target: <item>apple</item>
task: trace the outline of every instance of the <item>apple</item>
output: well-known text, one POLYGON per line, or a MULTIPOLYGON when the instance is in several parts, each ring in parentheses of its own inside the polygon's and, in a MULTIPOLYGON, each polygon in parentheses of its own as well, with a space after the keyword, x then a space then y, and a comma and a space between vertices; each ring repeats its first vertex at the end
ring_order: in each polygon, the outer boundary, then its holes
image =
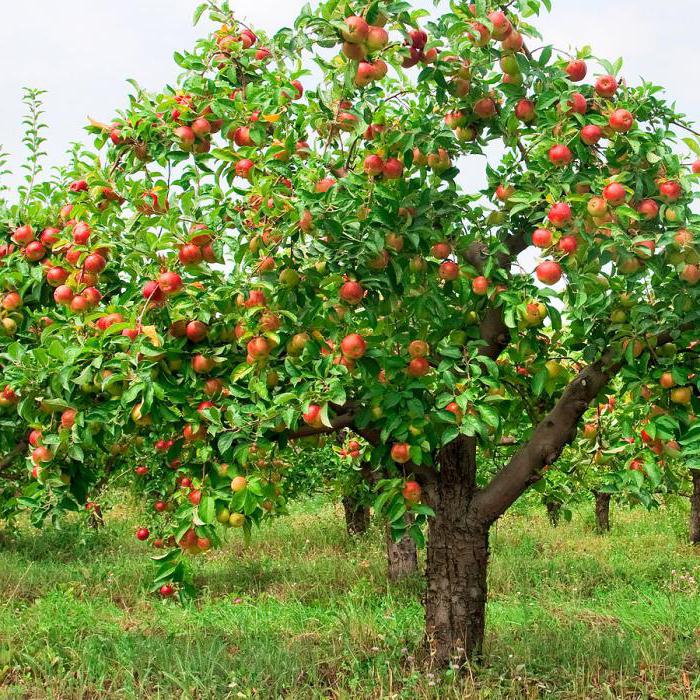
POLYGON ((19 245, 26 245, 34 239, 34 232, 32 227, 29 223, 18 227, 13 231, 11 237, 12 241, 19 245))
POLYGON ((68 286, 63 284, 56 287, 53 295, 54 299, 58 304, 66 306, 70 305, 74 295, 73 290, 68 286))
POLYGON ((409 355, 413 358, 421 358, 426 357, 429 353, 429 346, 427 342, 422 340, 414 340, 409 343, 408 347, 408 351, 409 355))
POLYGON ((676 201, 682 196, 682 188, 678 182, 671 180, 667 180, 662 182, 658 185, 659 193, 665 200, 671 202, 676 201))
POLYGON ((678 387, 672 390, 670 394, 670 400, 674 403, 682 405, 689 405, 691 401, 692 397, 692 388, 687 386, 685 387, 678 387))
POLYGON ((447 260, 440 264, 438 271, 439 278, 446 281, 454 281, 459 277, 460 269, 458 264, 452 261, 447 260))
POLYGON ((587 211, 592 217, 597 218, 601 218, 608 212, 607 203, 604 198, 594 196, 588 201, 587 206, 587 211))
POLYGON ((72 233, 73 241, 78 245, 84 245, 87 243, 91 233, 91 230, 89 225, 83 222, 77 222, 73 228, 73 235, 72 233))
POLYGON ((387 32, 383 27, 377 26, 369 26, 369 28, 366 40, 366 44, 369 51, 378 51, 384 48, 388 44, 389 36, 387 32))
POLYGON ((40 238, 42 244, 47 248, 52 248, 54 244, 58 241, 61 233, 58 228, 50 227, 46 227, 42 232, 40 238))
POLYGON ((540 248, 545 248, 549 247, 552 243, 552 234, 548 229, 538 228, 533 232, 532 237, 532 244, 540 248))
POLYGON ((160 587, 159 592, 162 598, 166 598, 171 597, 174 593, 174 587, 168 584, 165 584, 160 587))
POLYGON ((249 147, 254 145, 254 142, 250 134, 250 128, 242 126, 235 129, 233 133, 233 139, 235 144, 240 147, 249 147))
POLYGON ((384 161, 379 155, 373 154, 365 157, 363 164, 364 173, 370 176, 375 177, 382 174, 384 166, 384 161))
POLYGON ((522 50, 524 45, 524 41, 522 36, 517 30, 512 30, 501 42, 501 46, 503 50, 508 51, 518 52, 522 50))
POLYGON ((616 182, 612 182, 605 187, 603 191, 603 196, 606 202, 612 206, 617 206, 623 204, 627 197, 627 192, 625 188, 622 184, 616 182))
POLYGON ((610 98, 615 94, 618 88, 618 82, 613 75, 605 75, 598 78, 595 83, 595 90, 598 95, 605 98, 610 98))
POLYGON ((496 187, 495 193, 496 197, 501 201, 505 202, 506 201, 515 194, 515 189, 513 186, 500 184, 496 187))
POLYGON ((699 159, 695 161, 694 161, 691 167, 691 170, 693 174, 700 174, 700 159, 699 159))
POLYGON ((572 221, 572 214, 569 203, 555 203, 550 209, 548 213, 548 218, 551 224, 557 228, 562 228, 572 221))
POLYGON ((571 112, 583 115, 587 113, 588 109, 588 104, 585 96, 577 92, 573 93, 567 102, 568 107, 571 112))
POLYGON ((566 145, 560 144, 554 144, 549 150, 548 155, 550 162, 556 166, 561 167, 568 165, 571 161, 573 157, 572 153, 566 145))
POLYGON ((364 87, 368 85, 377 78, 375 68, 373 64, 366 61, 361 61, 357 68, 354 82, 357 87, 364 87))
POLYGON ((575 253, 578 247, 578 241, 575 235, 568 235, 562 237, 559 241, 557 246, 560 251, 565 254, 571 254, 575 253))
POLYGON ((179 274, 171 271, 165 271, 160 274, 157 281, 158 285, 164 294, 169 295, 175 294, 181 290, 183 286, 182 280, 179 274))
POLYGON ((473 108, 474 114, 481 119, 490 119, 497 115, 497 109, 495 101, 490 97, 485 97, 476 101, 473 108))
POLYGON ((700 265, 696 264, 686 264, 683 268, 679 275, 682 280, 693 286, 700 280, 700 265))
POLYGON ((248 484, 246 477, 240 475, 233 478, 230 485, 231 490, 236 493, 240 492, 246 489, 248 484))
POLYGON ((318 193, 324 193, 331 189, 336 183, 336 180, 333 178, 327 177, 329 178, 324 178, 318 181, 315 186, 315 191, 318 193))
POLYGON ((395 443, 392 445, 390 453, 393 460, 398 463, 401 464, 407 463, 410 459, 410 447, 408 443, 402 442, 400 443, 395 443))
POLYGON ((306 412, 301 415, 305 423, 311 427, 316 428, 321 428, 323 425, 321 417, 321 406, 314 404, 310 404, 306 412))
POLYGON ((252 178, 251 172, 254 167, 253 161, 247 158, 242 158, 236 163, 235 168, 235 172, 238 177, 249 180, 252 178))
POLYGON ((573 82, 578 82, 584 79, 587 73, 587 65, 583 60, 575 59, 569 62, 565 68, 565 71, 569 78, 573 82))
POLYGON ((178 255, 180 262, 184 265, 195 265, 201 263, 203 258, 201 248, 198 246, 190 243, 182 246, 179 250, 178 255))
POLYGON ((211 124, 207 119, 203 117, 199 117, 192 122, 191 127, 193 132, 196 136, 201 138, 207 135, 211 132, 211 124))
POLYGON ((247 344, 247 349, 248 353, 252 358, 257 359, 265 358, 270 354, 271 348, 267 339, 260 336, 258 336, 251 339, 247 344))
POLYGON ((46 254, 46 250, 43 245, 40 241, 30 241, 24 249, 24 254, 27 259, 35 262, 41 260, 46 254))
MULTIPOLYGON (((402 495, 405 500, 411 503, 420 503, 422 490, 419 484, 415 481, 406 481, 402 490, 402 495)), ((402 463, 400 460, 395 458, 393 452, 393 447, 396 447, 402 443, 392 446, 392 456, 397 462, 402 463)), ((402 455, 402 451, 397 452, 400 458, 402 455)))
POLYGON ((61 423, 61 427, 68 430, 72 428, 75 423, 75 419, 78 412, 74 409, 66 409, 62 412, 60 421, 61 423))
POLYGON ((140 541, 145 541, 150 537, 150 532, 148 528, 144 527, 139 527, 136 532, 136 538, 140 541))
POLYGON ((403 162, 397 158, 391 157, 385 161, 382 172, 385 179, 400 179, 403 174, 403 162))
POLYGON ((489 281, 486 277, 482 276, 478 276, 472 280, 472 291, 477 295, 482 296, 487 294, 489 285, 489 281))
POLYGON ((428 360, 424 357, 415 357, 408 363, 407 370, 407 374, 411 377, 416 378, 424 376, 430 371, 430 366, 428 360))
POLYGON ((158 304, 164 301, 165 296, 156 281, 148 281, 143 285, 142 294, 143 298, 154 304, 158 304))
POLYGON ((101 255, 97 253, 92 253, 86 257, 83 263, 84 269, 90 272, 99 273, 103 271, 106 266, 106 262, 105 258, 101 255))
POLYGON ((350 305, 356 305, 360 303, 364 296, 364 290, 360 283, 353 281, 347 281, 341 286, 339 294, 341 300, 350 305))
POLYGON ((637 211, 647 220, 651 220, 655 219, 658 215, 659 211, 659 205, 652 199, 643 199, 637 207, 637 211))
POLYGON ((535 120, 536 114, 536 110, 535 103, 531 100, 525 98, 521 98, 516 105, 515 110, 516 118, 525 123, 529 123, 535 120))
POLYGON ((626 133, 631 129, 634 123, 634 117, 631 112, 625 109, 617 109, 609 116, 609 125, 616 133, 626 133))
POLYGON ((207 374, 214 368, 215 362, 213 359, 200 354, 195 354, 191 360, 191 365, 194 372, 198 374, 207 374))
POLYGON ((344 337, 340 345, 341 351, 345 357, 352 360, 356 360, 362 358, 366 351, 366 343, 363 337, 355 332, 344 337))
POLYGON ((364 44, 356 44, 345 41, 342 46, 341 51, 348 59, 355 61, 364 61, 367 57, 367 46, 364 44))
POLYGON ((434 244, 431 248, 431 253, 435 258, 442 259, 448 258, 452 251, 452 246, 448 242, 444 241, 434 244))
POLYGON ((197 343, 203 341, 208 335, 208 325, 198 320, 194 320, 187 323, 185 330, 186 337, 192 342, 197 343))
POLYGON ((8 311, 14 311, 22 306, 22 299, 19 293, 15 292, 8 292, 2 299, 2 308, 8 311))
POLYGON ((554 261, 544 261, 537 266, 535 271, 538 280, 545 285, 552 285, 557 283, 561 279, 562 275, 561 265, 554 261))
POLYGON ((602 129, 598 126, 594 125, 585 125, 580 132, 580 139, 587 145, 595 145, 600 141, 603 135, 602 129))
POLYGON ((366 42, 368 38, 370 29, 368 24, 365 19, 359 16, 354 15, 345 18, 345 27, 341 30, 341 34, 344 40, 349 43, 358 44, 366 42))

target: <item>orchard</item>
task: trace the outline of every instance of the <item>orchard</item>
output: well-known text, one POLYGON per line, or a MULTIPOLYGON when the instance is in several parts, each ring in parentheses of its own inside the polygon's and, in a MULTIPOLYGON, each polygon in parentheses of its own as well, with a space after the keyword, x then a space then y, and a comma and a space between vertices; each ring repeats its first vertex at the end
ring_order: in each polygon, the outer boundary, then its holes
MULTIPOLYGON (((682 491, 700 467, 698 324, 700 281, 699 219, 694 211, 700 142, 692 126, 654 84, 625 77, 621 66, 581 51, 573 56, 543 44, 531 19, 550 4, 545 0, 443 4, 429 15, 405 2, 350 3, 344 0, 305 8, 292 26, 271 35, 241 22, 229 4, 204 3, 195 14, 214 20, 216 31, 174 57, 182 71, 177 86, 153 93, 135 87, 125 112, 87 127, 95 146, 77 147, 59 178, 42 183, 33 177, 2 210, 0 246, 0 517, 10 525, 26 514, 36 526, 76 510, 95 523, 104 491, 117 481, 138 493, 143 509, 135 537, 156 563, 151 595, 182 600, 197 594, 189 578, 189 558, 223 546, 232 529, 264 542, 264 523, 285 515, 291 502, 330 481, 362 510, 372 504, 393 539, 425 546, 425 650, 436 668, 480 660, 484 638, 490 532, 501 516, 530 488, 560 506, 594 492, 650 507, 660 494, 682 491), (470 192, 463 175, 485 168, 487 188, 470 192)), ((42 143, 40 96, 31 93, 27 146, 37 159, 42 143)))

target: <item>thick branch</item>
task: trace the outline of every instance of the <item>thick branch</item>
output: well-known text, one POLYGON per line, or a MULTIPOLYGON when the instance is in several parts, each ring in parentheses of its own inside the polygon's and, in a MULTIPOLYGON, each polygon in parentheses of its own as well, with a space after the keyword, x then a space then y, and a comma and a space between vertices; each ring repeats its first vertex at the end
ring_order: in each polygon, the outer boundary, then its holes
POLYGON ((539 478, 539 469, 556 461, 566 445, 574 440, 579 422, 589 405, 619 369, 619 364, 611 365, 612 353, 606 353, 600 361, 585 368, 569 384, 552 410, 536 427, 529 441, 473 500, 471 507, 472 513, 483 522, 490 524, 503 514, 531 483, 539 478))
POLYGON ((20 439, 17 443, 13 449, 7 455, 0 459, 0 471, 8 467, 14 462, 16 458, 26 450, 28 444, 26 439, 20 439))

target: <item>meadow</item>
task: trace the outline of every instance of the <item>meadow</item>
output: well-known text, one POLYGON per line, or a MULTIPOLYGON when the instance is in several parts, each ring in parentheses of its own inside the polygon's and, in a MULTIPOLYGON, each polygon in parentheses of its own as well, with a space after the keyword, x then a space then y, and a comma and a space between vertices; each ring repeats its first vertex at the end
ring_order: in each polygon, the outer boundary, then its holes
POLYGON ((145 591, 153 566, 132 534, 137 524, 135 504, 122 504, 107 513, 106 527, 89 533, 68 522, 64 529, 38 531, 25 527, 0 539, 0 698, 338 698, 696 698, 700 693, 700 553, 686 543, 686 505, 679 499, 655 512, 615 508, 611 534, 595 535, 591 506, 581 506, 571 521, 552 528, 542 507, 526 506, 507 516, 493 530, 485 664, 466 673, 432 672, 421 653, 422 616, 420 575, 394 586, 387 582, 383 534, 377 524, 359 538, 346 535, 341 507, 319 497, 255 535, 248 547, 237 532, 228 545, 194 562, 200 595, 188 606, 157 599, 145 591))

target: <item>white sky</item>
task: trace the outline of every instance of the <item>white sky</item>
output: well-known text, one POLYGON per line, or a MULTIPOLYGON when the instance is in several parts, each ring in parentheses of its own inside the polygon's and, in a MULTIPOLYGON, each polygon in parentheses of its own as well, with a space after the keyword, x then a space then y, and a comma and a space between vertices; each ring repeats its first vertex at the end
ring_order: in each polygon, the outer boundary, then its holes
MULTIPOLYGON (((198 0, 66 0, 26 0, 22 2, 3 2, 0 34, 0 92, 5 98, 0 118, 0 143, 12 156, 11 165, 16 171, 21 160, 21 92, 23 85, 49 90, 45 98, 48 145, 48 165, 61 164, 68 143, 86 138, 82 130, 88 116, 107 122, 124 102, 129 88, 124 79, 131 77, 152 90, 174 80, 179 70, 172 60, 173 51, 190 47, 205 27, 192 28, 191 17, 198 0)), ((631 82, 641 76, 666 87, 682 111, 700 123, 700 63, 697 59, 697 28, 700 24, 700 1, 696 0, 563 0, 553 0, 553 12, 534 21, 547 41, 562 49, 589 44, 596 55, 613 60, 622 55, 625 60, 623 75, 631 82)), ((290 23, 303 2, 297 0, 233 0, 240 16, 255 26, 270 30, 290 23)), ((16 175, 10 182, 19 183, 16 175)))

